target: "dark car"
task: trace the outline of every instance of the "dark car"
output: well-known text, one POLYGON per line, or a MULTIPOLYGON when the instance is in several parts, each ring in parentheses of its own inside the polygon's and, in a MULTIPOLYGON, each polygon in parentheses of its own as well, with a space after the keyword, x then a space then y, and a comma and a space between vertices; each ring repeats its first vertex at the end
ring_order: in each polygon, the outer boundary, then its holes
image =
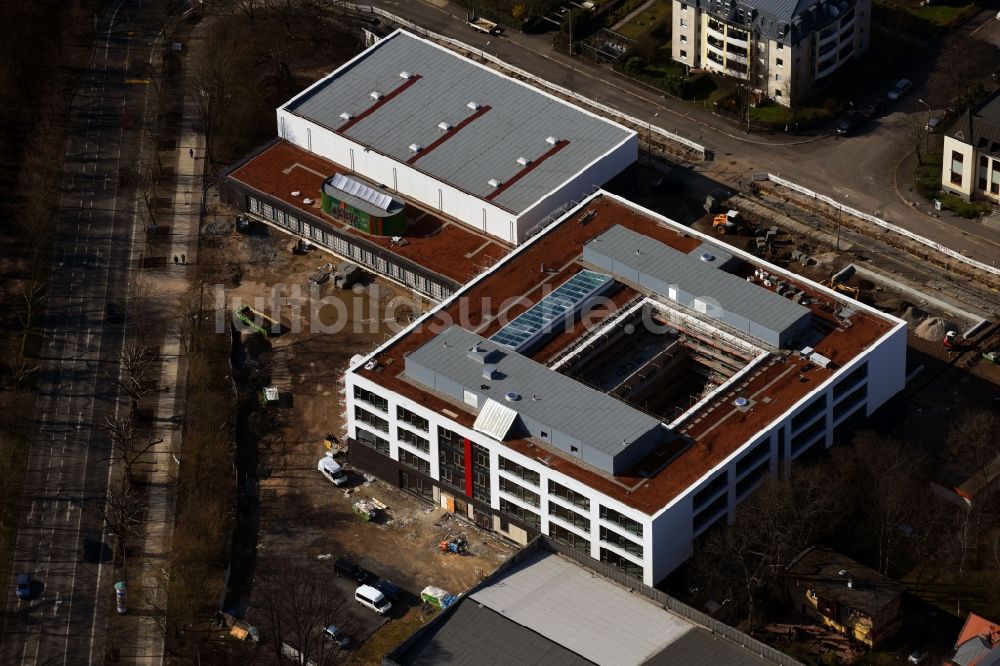
POLYGON ((382 592, 385 597, 394 602, 399 600, 402 591, 401 587, 390 581, 382 579, 379 579, 374 585, 375 588, 382 592))
POLYGON ((877 118, 883 114, 886 108, 886 99, 882 98, 876 100, 870 104, 859 109, 859 112, 861 116, 867 119, 877 118))
POLYGON ((104 545, 101 539, 91 537, 85 537, 82 543, 82 561, 89 563, 97 563, 104 561, 104 545))
POLYGON ((324 630, 323 634, 325 639, 336 644, 339 648, 344 649, 350 646, 351 640, 344 632, 334 625, 328 625, 324 630))
POLYGON ((339 577, 346 577, 351 578, 360 584, 364 584, 368 579, 369 575, 367 571, 360 566, 355 564, 344 558, 338 558, 334 564, 335 574, 339 577))
POLYGON ((844 117, 837 126, 836 129, 838 135, 845 136, 854 132, 860 125, 863 119, 859 114, 851 113, 844 117))
POLYGON ((31 588, 32 584, 31 579, 31 575, 27 573, 20 573, 17 577, 16 596, 18 599, 25 600, 30 598, 31 594, 31 588))

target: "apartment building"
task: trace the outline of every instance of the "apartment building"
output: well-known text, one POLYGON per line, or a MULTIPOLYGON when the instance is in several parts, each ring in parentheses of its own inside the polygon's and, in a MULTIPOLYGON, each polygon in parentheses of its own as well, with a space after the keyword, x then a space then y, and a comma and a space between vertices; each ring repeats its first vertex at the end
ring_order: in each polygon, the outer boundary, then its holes
POLYGON ((967 112, 950 135, 944 137, 942 173, 942 188, 967 200, 978 198, 1000 203, 1000 90, 976 108, 967 112))
POLYGON ((342 381, 352 464, 488 530, 522 544, 540 533, 653 585, 690 557, 696 537, 733 519, 735 507, 769 475, 825 450, 853 423, 868 416, 905 385, 905 323, 601 190, 371 354, 354 358, 342 381))
POLYGON ((672 56, 674 60, 692 68, 698 68, 750 82, 752 89, 782 105, 790 106, 848 62, 859 57, 867 50, 870 38, 871 0, 689 0, 674 0, 672 20, 672 56))

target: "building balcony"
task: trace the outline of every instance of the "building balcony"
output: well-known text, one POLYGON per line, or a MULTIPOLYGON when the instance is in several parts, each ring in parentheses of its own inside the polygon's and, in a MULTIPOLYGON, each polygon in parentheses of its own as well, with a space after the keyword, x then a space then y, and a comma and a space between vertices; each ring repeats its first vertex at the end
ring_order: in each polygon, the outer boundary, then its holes
POLYGON ((748 65, 748 58, 743 56, 737 55, 727 51, 726 58, 731 62, 738 63, 742 65, 748 65))
POLYGON ((707 25, 707 34, 712 37, 724 42, 726 38, 725 33, 725 27, 721 24, 714 23, 710 20, 707 25))
POLYGON ((854 30, 853 29, 855 22, 853 15, 847 22, 842 24, 839 34, 842 37, 847 33, 854 30))
POLYGON ((727 36, 726 41, 728 45, 744 49, 749 49, 749 39, 740 39, 736 37, 731 36, 727 36))
POLYGON ((825 77, 833 73, 838 68, 838 63, 835 56, 827 60, 820 62, 817 66, 816 74, 815 78, 818 79, 825 77))

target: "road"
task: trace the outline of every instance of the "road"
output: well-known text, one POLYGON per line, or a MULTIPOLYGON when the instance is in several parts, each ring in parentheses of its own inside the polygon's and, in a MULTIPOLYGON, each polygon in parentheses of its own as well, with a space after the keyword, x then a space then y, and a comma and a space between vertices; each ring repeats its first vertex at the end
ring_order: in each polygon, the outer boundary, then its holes
POLYGON ((112 563, 83 563, 80 556, 83 536, 103 537, 103 520, 95 507, 102 507, 110 479, 110 440, 100 425, 119 408, 119 394, 113 379, 120 370, 115 359, 124 335, 126 290, 132 241, 133 197, 118 187, 119 167, 133 160, 137 142, 129 118, 140 118, 145 90, 126 83, 127 61, 148 55, 146 42, 130 23, 142 0, 113 0, 98 21, 96 50, 72 100, 46 311, 34 417, 36 438, 31 442, 12 570, 31 573, 35 581, 30 600, 16 600, 13 585, 7 587, 0 661, 4 664, 61 664, 104 663, 106 618, 114 603, 112 563))
MULTIPOLYGON (((871 213, 988 264, 1000 263, 1000 233, 974 222, 944 214, 935 218, 929 209, 912 206, 907 174, 898 175, 913 146, 902 137, 907 116, 928 113, 918 101, 924 94, 923 81, 931 64, 916 58, 913 70, 899 73, 917 82, 912 93, 890 109, 890 113, 861 135, 845 138, 820 134, 802 138, 782 133, 745 134, 736 125, 692 104, 665 97, 657 91, 582 58, 574 58, 552 49, 550 35, 526 35, 507 30, 502 36, 487 36, 470 30, 465 24, 465 10, 446 1, 374 0, 370 3, 434 32, 462 41, 473 47, 546 80, 702 144, 715 152, 715 161, 698 164, 695 169, 716 180, 734 184, 751 173, 765 171, 783 176, 864 212, 871 213)), ((948 39, 965 39, 978 29, 977 38, 995 40, 995 29, 989 22, 995 13, 984 11, 948 39)))

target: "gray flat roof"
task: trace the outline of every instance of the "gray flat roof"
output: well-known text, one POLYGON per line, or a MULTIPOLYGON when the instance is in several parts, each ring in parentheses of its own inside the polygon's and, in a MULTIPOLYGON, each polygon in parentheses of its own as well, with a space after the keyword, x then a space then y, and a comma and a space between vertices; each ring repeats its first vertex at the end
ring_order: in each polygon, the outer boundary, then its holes
POLYGON ((620 225, 615 225, 585 245, 583 257, 585 261, 668 298, 671 286, 681 295, 674 299, 695 310, 695 301, 683 302, 685 298, 701 299, 708 304, 707 315, 776 346, 805 323, 811 315, 809 309, 769 290, 704 262, 697 255, 684 253, 620 225))
POLYGON ((643 596, 628 593, 624 588, 556 554, 541 551, 507 574, 503 574, 491 585, 471 594, 469 598, 500 614, 508 620, 528 628, 555 643, 569 647, 586 659, 601 665, 641 664, 695 626, 681 617, 665 611, 643 596))
POLYGON ((405 666, 437 666, 441 664, 462 664, 490 666, 508 666, 512 664, 522 664, 526 666, 584 666, 592 663, 564 647, 552 642, 532 631, 467 598, 462 598, 445 621, 429 629, 401 654, 395 657, 395 662, 405 666))
POLYGON ((606 455, 614 456, 662 425, 659 420, 507 348, 460 327, 453 325, 407 356, 405 373, 408 377, 462 403, 465 391, 477 394, 479 409, 490 398, 515 411, 524 419, 530 419, 546 426, 553 444, 557 445, 557 433, 563 433, 606 455), (483 379, 484 363, 471 359, 468 351, 477 346, 487 354, 486 363, 495 366, 495 378, 483 379), (520 398, 511 402, 504 398, 509 391, 520 398))
POLYGON ((411 143, 423 147, 425 152, 413 166, 440 180, 484 199, 495 190, 488 182, 493 178, 505 183, 525 167, 517 163, 518 158, 537 160, 553 147, 545 141, 549 136, 569 142, 559 151, 546 158, 493 199, 492 203, 519 214, 635 133, 500 74, 406 32, 398 30, 285 106, 287 110, 334 130, 346 124, 342 112, 358 117, 376 103, 371 94, 374 90, 386 97, 406 82, 399 74, 404 71, 421 78, 341 133, 349 138, 403 162, 413 157, 411 143), (446 122, 454 126, 475 113, 466 106, 470 102, 492 107, 431 150, 430 145, 444 134, 438 123, 446 122))

